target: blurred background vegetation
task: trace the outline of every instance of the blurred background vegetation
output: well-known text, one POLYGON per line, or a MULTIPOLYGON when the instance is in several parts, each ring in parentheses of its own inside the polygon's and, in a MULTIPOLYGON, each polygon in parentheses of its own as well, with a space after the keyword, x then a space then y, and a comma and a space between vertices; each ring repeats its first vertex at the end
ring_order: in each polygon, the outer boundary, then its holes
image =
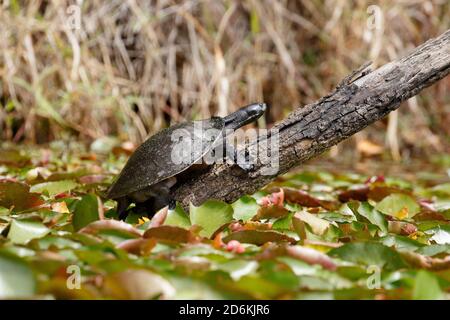
MULTIPOLYGON (((16 143, 47 143, 53 140, 80 140, 88 143, 105 136, 117 136, 120 140, 139 143, 152 133, 177 121, 228 114, 240 106, 256 101, 268 102, 271 108, 259 126, 270 126, 295 108, 312 102, 329 92, 344 76, 368 60, 373 61, 375 67, 397 58, 432 37, 439 35, 450 27, 450 2, 446 0, 365 1, 327 0, 298 1, 252 0, 242 1, 232 0, 144 1, 132 0, 90 1, 2 0, 0 8, 0 140, 16 143)), ((347 151, 354 155, 381 155, 396 160, 449 151, 450 141, 450 79, 446 78, 410 100, 396 112, 332 150, 331 156, 347 151)))

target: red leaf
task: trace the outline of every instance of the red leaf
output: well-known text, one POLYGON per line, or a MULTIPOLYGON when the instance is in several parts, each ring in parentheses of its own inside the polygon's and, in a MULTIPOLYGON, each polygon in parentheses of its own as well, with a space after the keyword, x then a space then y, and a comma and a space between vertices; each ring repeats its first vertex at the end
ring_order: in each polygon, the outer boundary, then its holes
POLYGON ((262 245, 268 242, 286 242, 295 243, 296 241, 295 239, 281 233, 273 231, 248 230, 241 231, 232 233, 223 239, 224 242, 227 243, 230 241, 235 240, 245 243, 249 243, 257 245, 262 245))
POLYGON ((370 190, 368 186, 359 186, 357 187, 348 189, 340 193, 338 196, 339 201, 343 202, 347 202, 351 200, 366 201, 367 201, 368 197, 369 190, 370 190))
POLYGON ((116 230, 128 233, 136 236, 141 237, 141 232, 129 224, 122 221, 115 220, 111 219, 106 219, 104 220, 100 220, 92 222, 83 228, 78 231, 81 233, 95 234, 102 230, 116 230))
POLYGON ((268 206, 263 206, 258 209, 257 214, 251 219, 253 220, 257 220, 273 218, 280 218, 286 216, 290 211, 285 208, 281 206, 275 205, 272 205, 268 206))
POLYGON ((378 176, 373 176, 366 179, 365 184, 383 183, 385 183, 385 177, 382 175, 376 175, 378 176))
POLYGON ((144 234, 144 238, 153 238, 160 241, 177 244, 182 243, 193 243, 198 242, 199 238, 198 236, 194 234, 191 230, 187 230, 183 228, 174 226, 165 225, 148 229, 144 234))
POLYGON ((278 206, 282 207, 284 202, 284 190, 281 188, 279 188, 278 191, 275 191, 259 200, 258 203, 259 204, 264 207, 274 206, 278 206))
POLYGON ((317 199, 309 195, 306 191, 293 189, 289 188, 285 188, 285 193, 286 201, 293 203, 299 204, 299 205, 307 207, 320 207, 321 205, 320 201, 317 199))
POLYGON ((152 228, 162 226, 167 216, 168 212, 168 207, 164 207, 155 214, 151 220, 150 225, 149 227, 152 228))
POLYGON ((157 243, 154 239, 148 239, 138 238, 136 239, 129 239, 122 242, 117 245, 116 247, 123 250, 127 251, 127 252, 139 255, 144 255, 150 253, 153 248, 157 243))
POLYGON ((14 211, 22 211, 28 209, 37 207, 45 203, 42 201, 39 194, 29 192, 30 187, 26 184, 12 179, 0 179, 0 206, 8 208, 14 207, 14 211))

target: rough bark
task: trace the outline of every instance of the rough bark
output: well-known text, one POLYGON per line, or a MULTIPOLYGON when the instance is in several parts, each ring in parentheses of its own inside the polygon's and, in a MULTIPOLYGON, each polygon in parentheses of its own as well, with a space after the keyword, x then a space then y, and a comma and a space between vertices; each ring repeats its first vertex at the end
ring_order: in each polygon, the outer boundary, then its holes
MULTIPOLYGON (((333 92, 314 103, 296 109, 286 118, 274 125, 279 131, 279 171, 274 175, 262 175, 263 165, 259 164, 248 175, 234 165, 226 164, 216 164, 206 172, 180 185, 174 192, 175 197, 186 209, 191 201, 196 206, 208 199, 219 199, 231 203, 244 194, 252 194, 275 178, 313 157, 318 155, 334 145, 360 131, 399 107, 400 103, 415 95, 422 90, 448 75, 450 71, 450 29, 443 34, 423 44, 401 59, 391 62, 373 71, 364 66, 342 81, 333 92)), ((258 141, 253 141, 251 145, 252 150, 258 147, 258 141)))

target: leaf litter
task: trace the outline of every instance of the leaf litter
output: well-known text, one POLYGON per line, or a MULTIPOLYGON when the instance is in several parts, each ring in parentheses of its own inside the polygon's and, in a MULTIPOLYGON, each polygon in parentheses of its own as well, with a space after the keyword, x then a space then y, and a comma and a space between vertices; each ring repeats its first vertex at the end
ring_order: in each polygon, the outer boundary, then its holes
POLYGON ((111 155, 100 150, 89 153, 71 152, 53 146, 44 150, 1 149, 0 200, 0 298, 151 299, 197 298, 212 299, 298 299, 306 297, 324 297, 338 299, 448 299, 450 290, 450 183, 445 168, 430 169, 430 179, 418 178, 413 181, 398 176, 370 175, 350 170, 327 169, 313 165, 280 177, 254 195, 245 195, 231 205, 212 199, 197 207, 192 205, 187 213, 179 206, 174 210, 163 209, 151 218, 130 214, 126 221, 118 221, 114 201, 105 199, 105 192, 130 153, 114 151, 111 155))

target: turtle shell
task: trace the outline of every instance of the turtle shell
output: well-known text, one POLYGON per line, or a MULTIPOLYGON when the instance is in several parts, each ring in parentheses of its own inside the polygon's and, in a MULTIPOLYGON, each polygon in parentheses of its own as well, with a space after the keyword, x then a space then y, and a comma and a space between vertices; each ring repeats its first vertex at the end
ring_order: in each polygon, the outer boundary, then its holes
POLYGON ((174 176, 186 170, 203 157, 207 152, 211 150, 218 140, 223 136, 224 124, 224 120, 219 117, 215 117, 205 120, 193 121, 181 123, 160 131, 149 138, 135 150, 129 159, 116 180, 109 190, 107 196, 111 199, 117 199, 141 190, 174 176))

